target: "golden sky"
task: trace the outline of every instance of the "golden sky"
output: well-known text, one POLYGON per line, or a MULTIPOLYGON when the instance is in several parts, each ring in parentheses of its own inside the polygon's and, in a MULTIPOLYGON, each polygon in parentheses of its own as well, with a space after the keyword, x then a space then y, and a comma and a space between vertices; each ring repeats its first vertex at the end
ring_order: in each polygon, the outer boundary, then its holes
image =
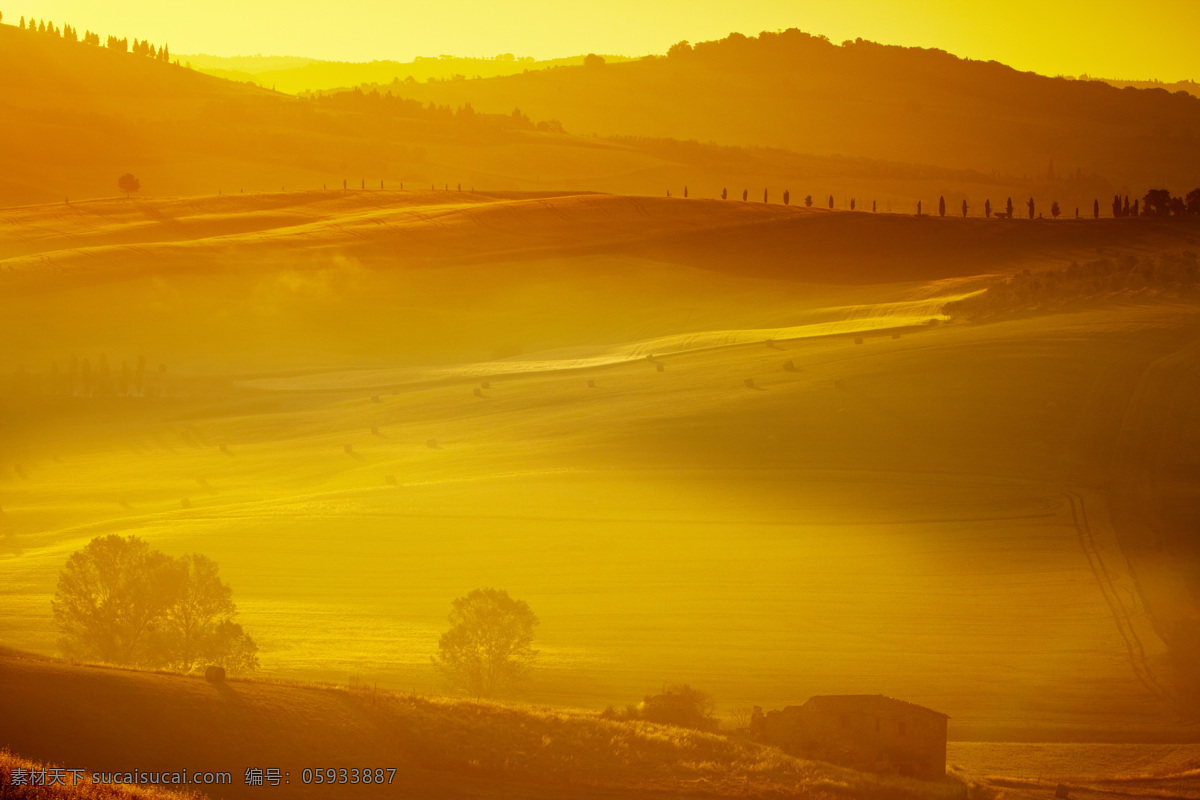
POLYGON ((891 44, 935 46, 965 57, 996 60, 1041 73, 1172 80, 1200 78, 1200 50, 1193 39, 1200 28, 1200 0, 1157 0, 1151 3, 1122 0, 988 0, 724 0, 610 0, 576 3, 559 0, 436 0, 420 3, 397 0, 170 0, 0 0, 0 9, 12 23, 21 15, 67 21, 79 28, 168 43, 174 53, 298 55, 337 60, 409 59, 418 55, 489 56, 504 52, 546 58, 592 52, 638 55, 664 52, 673 41, 718 39, 732 31, 748 33, 792 27, 829 36, 834 41, 860 37, 891 44))

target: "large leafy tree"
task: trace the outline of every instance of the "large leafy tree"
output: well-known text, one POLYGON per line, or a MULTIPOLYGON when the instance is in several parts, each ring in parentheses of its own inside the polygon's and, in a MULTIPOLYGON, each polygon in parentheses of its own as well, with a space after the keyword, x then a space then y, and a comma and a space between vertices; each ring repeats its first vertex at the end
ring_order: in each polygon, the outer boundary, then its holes
POLYGON ((115 534, 92 540, 86 547, 70 556, 61 573, 52 605, 53 614, 62 634, 59 647, 69 656, 122 664, 139 663, 148 659, 147 644, 161 622, 170 603, 174 583, 173 562, 163 554, 152 550, 146 542, 134 536, 124 537, 115 534))
POLYGON ((233 673, 257 668, 257 645, 233 619, 236 613, 230 587, 220 580, 217 563, 202 555, 194 554, 172 559, 136 537, 112 535, 93 540, 83 549, 71 555, 61 574, 51 609, 62 634, 59 647, 69 656, 127 665, 175 667, 186 671, 203 662, 221 664, 233 673))
POLYGON ((1152 189, 1146 193, 1143 199, 1143 206, 1145 210, 1145 214, 1149 216, 1168 216, 1171 212, 1171 202, 1172 198, 1169 191, 1165 189, 1152 189))
POLYGON ((433 657, 434 663, 455 687, 477 697, 490 697, 516 687, 527 675, 538 652, 532 648, 533 633, 538 620, 526 602, 511 598, 506 591, 493 589, 478 589, 453 601, 450 617, 451 628, 440 637, 438 654, 433 657))

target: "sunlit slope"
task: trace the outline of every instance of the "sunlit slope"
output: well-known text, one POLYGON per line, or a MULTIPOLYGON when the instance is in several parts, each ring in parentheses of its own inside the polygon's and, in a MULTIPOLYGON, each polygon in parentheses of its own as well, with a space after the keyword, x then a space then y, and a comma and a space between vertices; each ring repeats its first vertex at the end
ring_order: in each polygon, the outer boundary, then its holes
POLYGON ((435 190, 339 190, 155 199, 124 199, 6 209, 0 217, 0 249, 7 290, 42 286, 50 272, 71 280, 108 282, 153 272, 176 274, 185 260, 189 271, 213 271, 214 262, 280 269, 279 256, 303 254, 324 258, 333 253, 389 265, 430 264, 621 254, 763 276, 841 283, 878 283, 976 275, 986 268, 1000 270, 1035 259, 1042 263, 1086 257, 1118 247, 1117 252, 1195 245, 1200 229, 1186 220, 963 220, 899 214, 833 213, 819 209, 752 202, 558 193, 481 192, 439 188, 435 190))
POLYGON ((939 301, 977 288, 969 276, 1153 248, 1194 246, 1200 229, 1173 221, 997 222, 846 213, 730 201, 614 196, 339 190, 153 201, 117 200, 11 209, 0 215, 0 330, 25 344, 0 353, 0 367, 47 374, 51 363, 83 352, 107 353, 114 369, 140 355, 173 369, 247 372, 374 365, 387 368, 469 362, 547 350, 586 359, 693 349, 715 343, 813 334, 784 330, 831 322, 825 333, 910 325, 935 316, 939 301), (67 314, 77 325, 46 324, 67 314))
POLYGON ((942 51, 882 45, 862 40, 837 45, 794 29, 748 38, 735 33, 726 39, 673 50, 669 56, 590 69, 579 67, 479 80, 398 86, 403 96, 440 104, 471 102, 476 109, 497 113, 517 107, 539 119, 556 118, 572 131, 688 139, 970 169, 1022 176, 1056 192, 1061 200, 1078 197, 1090 205, 1099 175, 1113 184, 1113 192, 1158 182, 1185 191, 1200 183, 1200 99, 1181 91, 1119 89, 1100 81, 1074 81, 1018 72, 1001 64, 960 59, 942 51))
POLYGON ((976 325, 946 323, 940 305, 979 286, 968 243, 993 254, 989 270, 1045 266, 1094 252, 1186 246, 1191 227, 1153 224, 924 220, 668 198, 484 196, 454 193, 334 193, 142 203, 113 202, 12 212, 1 290, 4 373, 0 638, 45 653, 55 646, 48 604, 67 554, 104 532, 138 533, 171 554, 200 551, 219 561, 270 673, 344 681, 354 674, 398 688, 439 689, 430 661, 451 600, 478 586, 503 586, 538 612, 541 663, 527 696, 596 708, 633 701, 671 680, 711 689, 723 706, 784 706, 818 693, 885 692, 949 712, 956 737, 1184 736, 1176 680, 1148 605, 1149 576, 1130 568, 1111 517, 1135 476, 1178 473, 1190 450, 1151 444, 1153 472, 1119 443, 1196 440, 1188 376, 1200 330, 1194 303, 1145 295, 1118 297, 1067 313, 976 325), (141 389, 119 380, 145 356, 141 389), (836 241, 859 258, 843 274, 836 241), (928 258, 886 259, 891 246, 928 258))
POLYGON ((594 712, 393 695, 383 692, 236 681, 214 686, 199 678, 80 667, 0 653, 0 674, 6 690, 6 713, 0 720, 0 740, 16 749, 90 771, 132 770, 176 770, 230 772, 232 780, 224 785, 193 787, 214 797, 254 797, 271 790, 292 797, 376 797, 380 795, 459 798, 656 798, 745 796, 747 792, 775 797, 902 798, 950 798, 959 795, 963 784, 948 780, 938 784, 865 774, 786 756, 776 750, 721 736, 644 723, 601 720, 594 712), (311 772, 319 768, 347 769, 359 770, 358 785, 317 785, 311 772), (280 785, 247 786, 247 767, 280 769, 280 785), (362 783, 361 771, 371 768, 370 783, 362 783))
POLYGON ((1146 350, 1168 352, 1181 324, 1195 329, 1194 315, 1169 310, 1123 317, 1154 331, 1130 344, 1110 314, 1085 314, 1049 326, 1024 323, 987 334, 946 328, 911 335, 782 343, 707 351, 605 370, 496 379, 476 397, 470 381, 370 396, 241 393, 224 400, 159 402, 98 427, 96 417, 27 445, 20 474, 7 472, 6 640, 47 650, 54 639, 46 609, 56 572, 69 552, 105 531, 137 532, 171 553, 201 550, 219 560, 263 649, 264 668, 280 674, 340 679, 356 674, 396 687, 437 687, 428 663, 450 598, 476 586, 501 585, 529 600, 541 617, 542 668, 530 689, 534 697, 597 706, 634 699, 666 680, 689 680, 710 688, 727 705, 783 705, 819 692, 882 692, 909 697, 951 713, 958 737, 1178 736, 1166 661, 1108 521, 1101 483, 1108 428, 1125 398, 1094 381, 1133 377, 1146 350))

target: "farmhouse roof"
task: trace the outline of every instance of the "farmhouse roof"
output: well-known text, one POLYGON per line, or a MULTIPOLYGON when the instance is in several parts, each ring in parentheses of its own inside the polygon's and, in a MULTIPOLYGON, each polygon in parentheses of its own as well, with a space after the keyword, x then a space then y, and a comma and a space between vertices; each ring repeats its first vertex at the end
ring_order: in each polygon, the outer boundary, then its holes
POLYGON ((870 709, 885 711, 929 714, 948 719, 948 715, 913 703, 878 694, 876 695, 827 695, 810 697, 804 705, 818 710, 835 711, 846 711, 870 709))

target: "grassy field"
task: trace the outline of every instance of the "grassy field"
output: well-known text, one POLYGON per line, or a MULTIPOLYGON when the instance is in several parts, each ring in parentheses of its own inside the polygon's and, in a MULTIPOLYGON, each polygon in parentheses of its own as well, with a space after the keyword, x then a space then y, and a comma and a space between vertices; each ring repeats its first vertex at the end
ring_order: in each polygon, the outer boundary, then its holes
MULTIPOLYGON (((207 204, 106 208, 103 229, 85 229, 48 207, 41 241, 29 241, 31 208, 5 229, 0 325, 9 375, 0 472, 0 641, 43 653, 55 649, 48 602, 66 556, 103 532, 136 533, 172 555, 199 551, 219 561, 270 676, 441 692, 430 661, 452 599, 483 585, 507 589, 539 614, 540 665, 523 699, 596 709, 636 701, 667 682, 686 681, 713 692, 723 711, 795 704, 816 693, 889 693, 949 713, 952 739, 1182 739, 1195 734, 1179 703, 1167 649, 1144 600, 1148 573, 1130 564, 1108 510, 1123 497, 1113 471, 1120 436, 1137 438, 1160 408, 1180 408, 1191 379, 1169 380, 1134 402, 1149 362, 1187 374, 1186 349, 1200 339, 1200 306, 1185 297, 1117 296, 1065 313, 1007 318, 985 324, 948 323, 940 305, 981 286, 956 246, 928 264, 865 259, 851 281, 804 280, 788 270, 829 277, 842 256, 820 255, 827 217, 848 217, 869 236, 903 236, 936 255, 936 228, 881 218, 720 204, 597 198, 480 198, 446 207, 421 197, 366 208, 340 195, 285 209, 262 207, 261 229, 239 230, 207 204), (106 353, 112 371, 146 354, 149 390, 132 397, 50 393, 50 365, 106 353), (734 258, 702 263, 688 233, 719 230, 736 239, 778 224, 814 246, 807 260, 772 252, 748 268, 734 258), (636 243, 620 234, 644 218, 636 243)), ((1004 270, 1076 258, 1082 238, 1066 222, 1020 241, 980 224, 947 235, 1006 236, 1004 270)), ((1162 609, 1185 615, 1181 572, 1164 570, 1153 578, 1162 609)), ((1192 442, 1198 429, 1183 415, 1177 437, 1192 442)), ((1160 235, 1145 227, 1130 236, 1138 248, 1160 235)))

